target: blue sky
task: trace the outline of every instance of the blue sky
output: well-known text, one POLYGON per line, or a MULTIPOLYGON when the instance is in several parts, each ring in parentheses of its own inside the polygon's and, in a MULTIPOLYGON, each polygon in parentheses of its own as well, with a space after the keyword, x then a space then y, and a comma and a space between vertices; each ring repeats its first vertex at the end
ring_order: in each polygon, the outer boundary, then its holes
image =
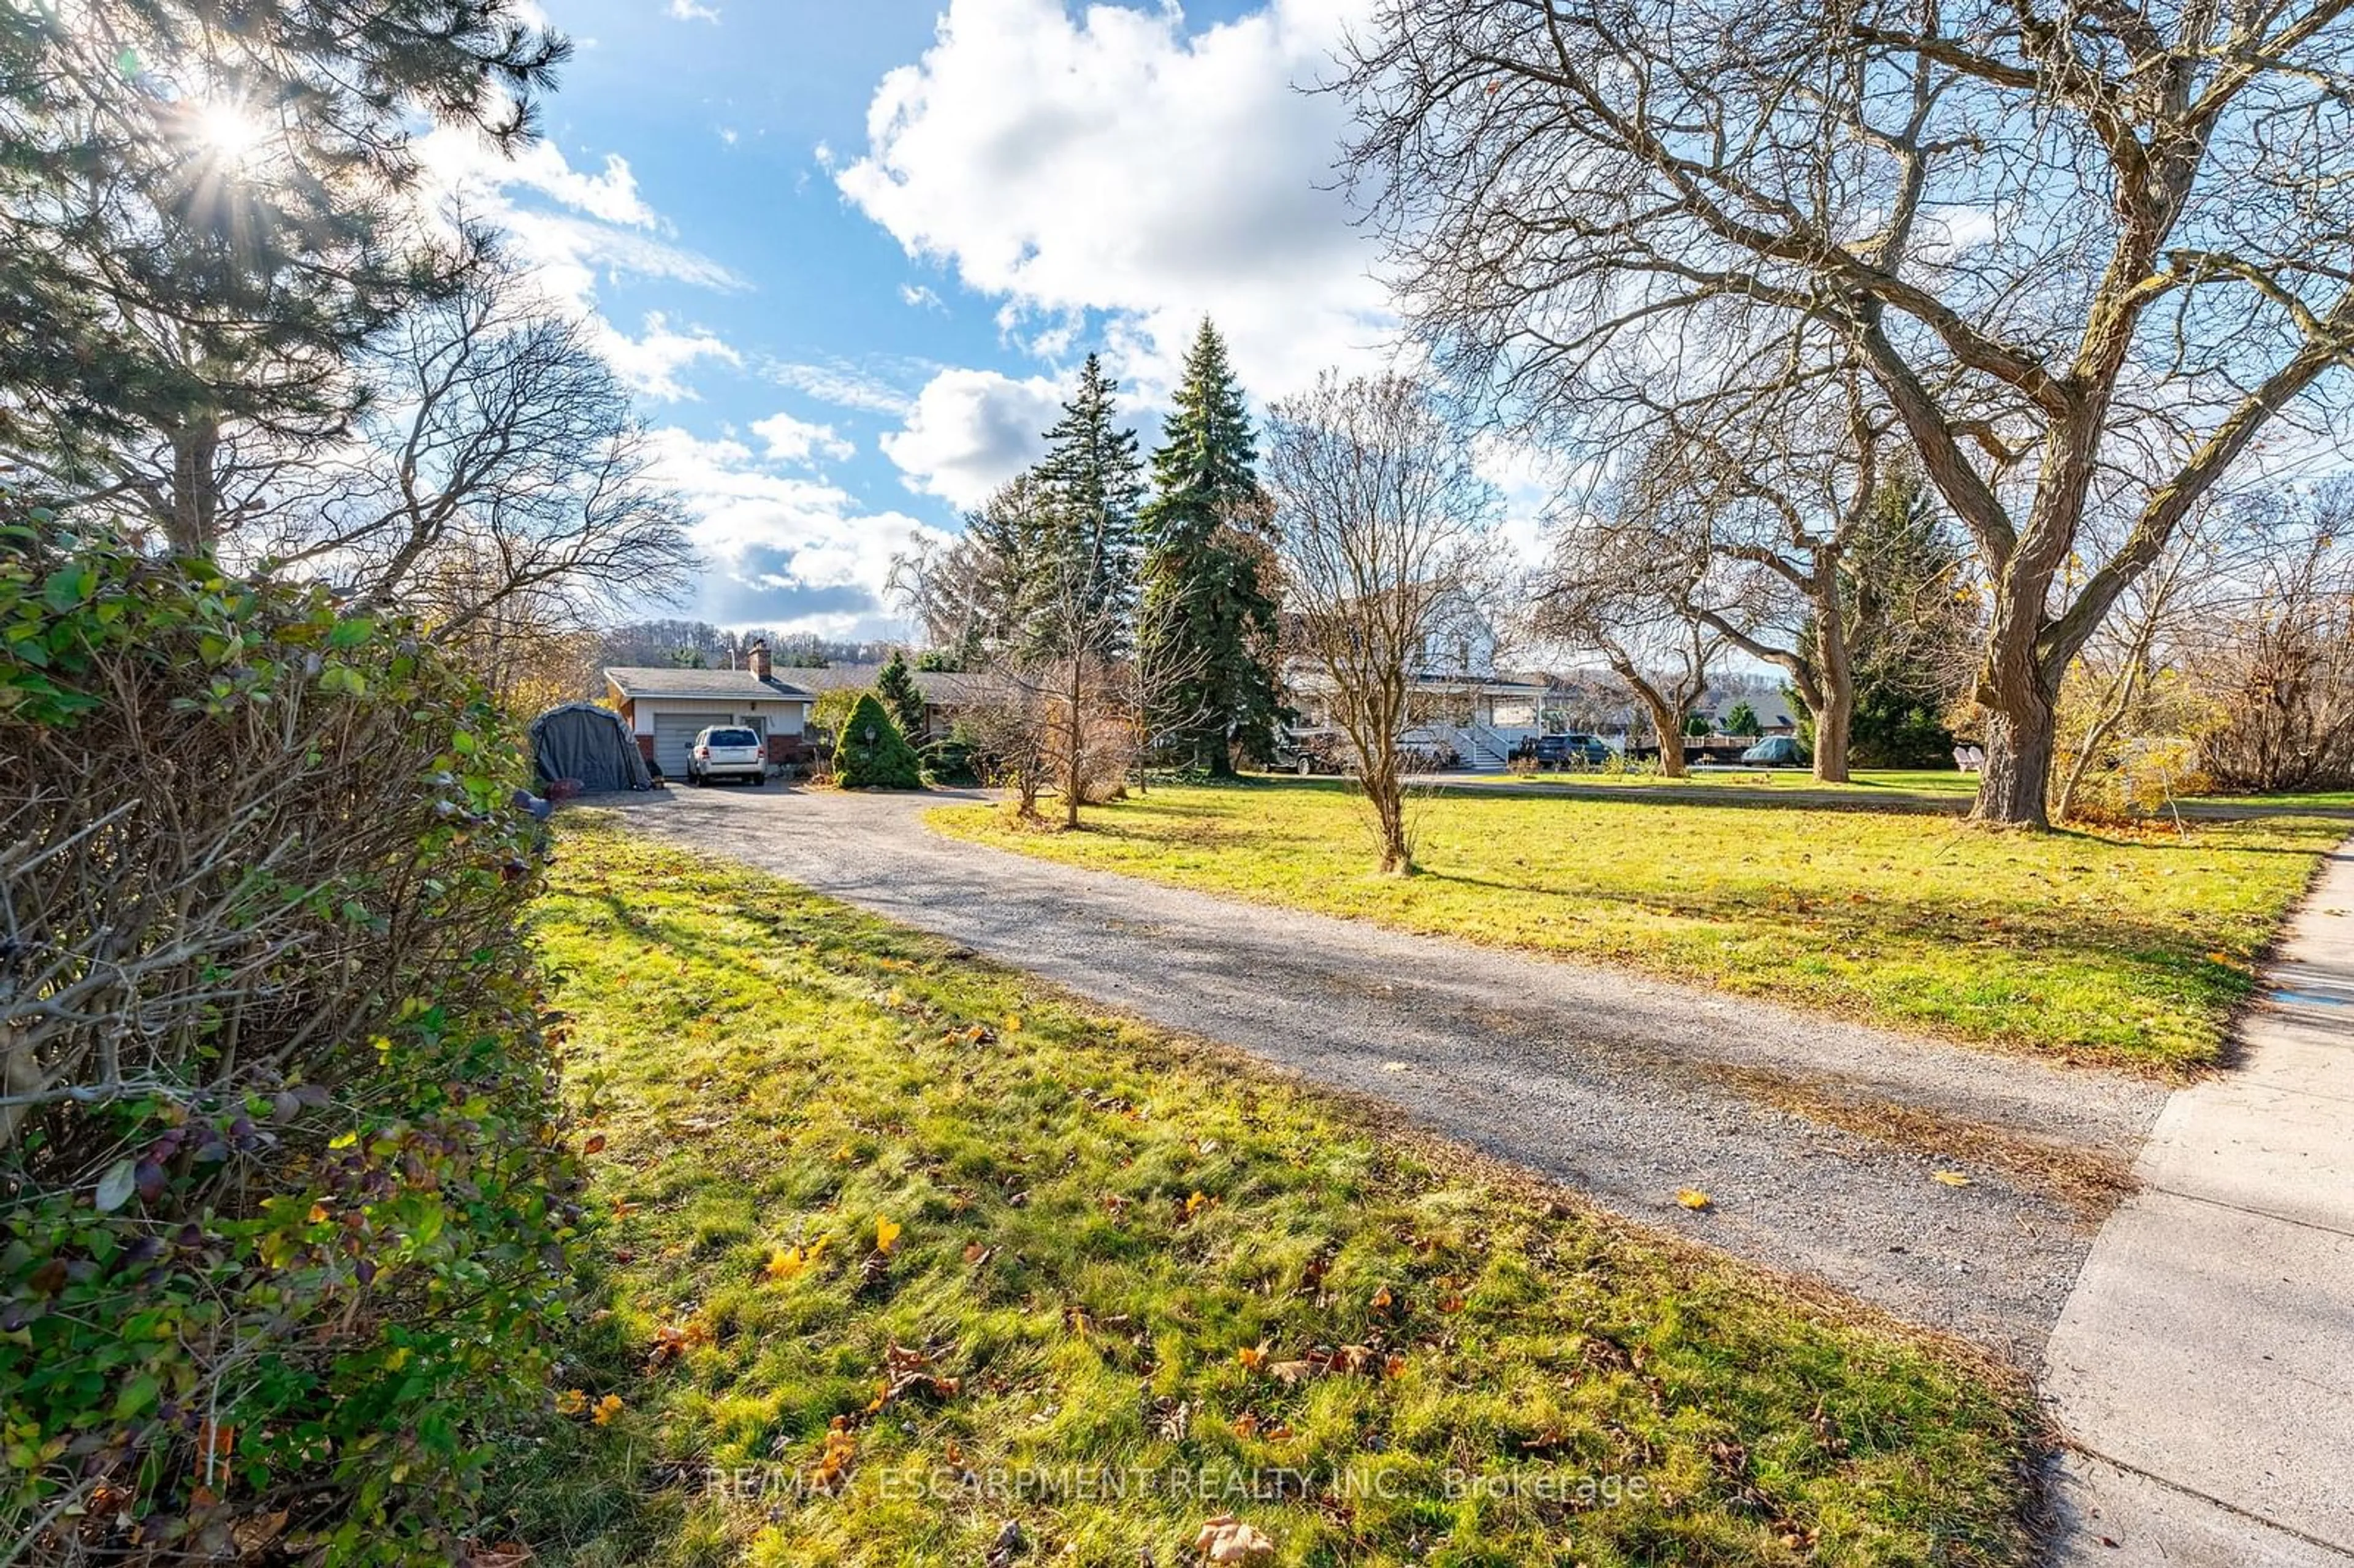
POLYGON ((427 150, 440 184, 507 225, 551 297, 596 317, 610 356, 659 434, 667 476, 690 502, 711 570, 686 612, 724 622, 887 636, 899 625, 879 593, 889 558, 918 530, 949 531, 960 512, 1028 460, 1081 355, 1104 351, 1148 440, 1185 341, 1204 312, 1218 319, 1255 397, 1281 396, 1329 364, 1373 364, 1394 335, 1372 249, 1331 184, 1341 106, 1296 89, 1320 73, 1362 0, 1269 0, 1266 5, 1067 6, 1053 0, 542 0, 548 19, 580 46, 545 115, 546 143, 511 164, 440 132, 427 150))

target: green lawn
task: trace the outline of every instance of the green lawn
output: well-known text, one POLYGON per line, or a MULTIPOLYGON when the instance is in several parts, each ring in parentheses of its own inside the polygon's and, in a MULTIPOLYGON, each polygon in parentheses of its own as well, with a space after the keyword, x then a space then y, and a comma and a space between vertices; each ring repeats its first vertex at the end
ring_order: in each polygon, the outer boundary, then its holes
POLYGON ((1858 769, 1847 784, 1819 783, 1806 769, 1701 769, 1680 780, 1657 774, 1577 770, 1545 771, 1510 778, 1509 782, 1639 788, 1660 787, 1766 790, 1819 790, 1869 795, 1898 793, 1966 797, 1976 795, 1978 776, 1951 769, 1858 769))
POLYGON ((2253 966, 2325 850, 2345 835, 2343 821, 2287 816, 2118 835, 1990 833, 1943 816, 1749 803, 1720 807, 1649 799, 1638 789, 1605 799, 1445 791, 1420 806, 1422 875, 1400 879, 1374 875, 1360 804, 1338 783, 1277 781, 1223 788, 1169 788, 1092 812, 1077 834, 1029 832, 986 806, 937 810, 928 819, 943 831, 1044 857, 1248 898, 1595 961, 1953 1036, 2164 1071, 2213 1062, 2234 1007, 2251 993, 2253 966))
POLYGON ((2023 1478, 2041 1439, 2030 1392, 1966 1351, 1670 1240, 1623 1228, 1448 1151, 1369 1129, 1342 1107, 1206 1051, 1085 1012, 1039 985, 761 874, 628 836, 593 812, 570 812, 536 930, 568 1019, 567 1065, 596 1177, 606 1311, 583 1319, 569 1351, 570 1391, 494 1477, 494 1547, 530 1546, 544 1564, 1056 1563, 1087 1568, 1187 1563, 1204 1519, 1226 1510, 1272 1540, 1276 1564, 1967 1564, 2029 1562, 2023 1478), (1010 1521, 1020 1545, 991 1556, 1010 1521))

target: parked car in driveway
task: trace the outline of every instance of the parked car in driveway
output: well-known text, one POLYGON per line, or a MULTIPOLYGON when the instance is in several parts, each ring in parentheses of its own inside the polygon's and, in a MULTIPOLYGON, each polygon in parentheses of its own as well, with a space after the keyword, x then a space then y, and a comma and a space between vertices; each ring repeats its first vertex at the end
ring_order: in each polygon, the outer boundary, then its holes
POLYGON ((1524 742, 1517 754, 1522 759, 1533 761, 1541 768, 1553 768, 1604 766, 1613 758, 1611 748, 1597 736, 1586 733, 1572 732, 1567 734, 1538 736, 1524 742))
POLYGON ((1806 752, 1796 738, 1785 736, 1768 737, 1743 751, 1740 758, 1741 763, 1755 766, 1792 767, 1802 766, 1808 760, 1806 752))
POLYGON ((703 786, 724 779, 737 779, 758 787, 765 779, 767 763, 765 744, 758 733, 748 727, 727 726, 706 727, 697 734, 689 748, 687 766, 688 782, 703 786))

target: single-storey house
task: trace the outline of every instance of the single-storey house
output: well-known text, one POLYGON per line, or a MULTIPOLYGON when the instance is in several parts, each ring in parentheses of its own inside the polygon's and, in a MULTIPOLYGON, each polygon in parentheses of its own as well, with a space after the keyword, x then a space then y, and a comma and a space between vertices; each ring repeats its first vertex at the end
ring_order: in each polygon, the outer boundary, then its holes
MULTIPOLYGON (((910 673, 925 704, 924 735, 907 737, 917 742, 946 735, 960 714, 970 708, 986 690, 988 676, 971 673, 931 671, 910 668, 910 673)), ((840 690, 874 690, 884 666, 877 663, 848 663, 818 667, 782 667, 774 672, 779 679, 817 694, 840 690)))
POLYGON ((604 672, 610 704, 622 715, 643 755, 669 779, 685 776, 687 753, 695 735, 710 726, 731 724, 751 728, 764 736, 772 765, 793 760, 817 696, 811 691, 776 677, 765 643, 755 643, 744 669, 710 670, 658 666, 608 667, 604 672))
POLYGON ((1708 721, 1712 734, 1727 734, 1727 721, 1734 709, 1745 703, 1759 720, 1759 736, 1786 736, 1797 734, 1797 724, 1787 699, 1778 688, 1712 688, 1694 709, 1695 714, 1708 721))

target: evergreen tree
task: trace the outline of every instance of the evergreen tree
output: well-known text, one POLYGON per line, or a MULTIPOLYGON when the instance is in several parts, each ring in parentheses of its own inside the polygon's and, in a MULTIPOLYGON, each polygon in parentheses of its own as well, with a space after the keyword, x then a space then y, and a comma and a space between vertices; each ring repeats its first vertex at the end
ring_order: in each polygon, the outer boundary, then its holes
POLYGON ((1048 450, 1034 471, 1044 495, 1043 538, 1023 570, 1025 620, 1037 651, 1058 656, 1079 652, 1105 658, 1127 652, 1138 596, 1139 510, 1146 489, 1135 430, 1117 427, 1114 397, 1119 384, 1104 373, 1098 356, 1091 353, 1084 363, 1076 393, 1047 436, 1048 450))
POLYGON ((308 449, 338 439, 359 400, 352 357, 412 302, 446 294, 480 253, 474 240, 450 246, 410 218, 419 116, 483 131, 508 146, 529 139, 532 99, 549 85, 569 46, 530 26, 522 0, 340 0, 223 5, 213 0, 82 0, 0 7, 0 449, 51 495, 101 494, 135 504, 180 551, 212 550, 233 523, 237 489, 260 494, 308 449))
POLYGON ((835 743, 833 764, 837 783, 843 788, 920 789, 922 785, 919 759, 881 704, 872 694, 862 694, 844 722, 835 743))
POLYGON ((902 652, 895 649, 876 677, 875 694, 904 736, 912 741, 921 739, 927 728, 926 700, 902 652))
POLYGON ((1146 656, 1174 674, 1158 703, 1171 717, 1160 739, 1164 747, 1218 776, 1229 775, 1235 747, 1262 760, 1272 757, 1279 705, 1274 658, 1278 608, 1265 580, 1268 507, 1257 477, 1253 426, 1220 335, 1205 317, 1188 355, 1163 442, 1152 458, 1156 495, 1141 514, 1145 539, 1142 622, 1146 656))
MULTIPOLYGON (((1902 470, 1888 477, 1872 497, 1862 528, 1840 564, 1840 586, 1849 618, 1848 640, 1853 664, 1854 698, 1850 727, 1850 756, 1855 764, 1874 767, 1928 767, 1949 761, 1956 738, 1942 720, 1946 710, 1966 686, 1980 631, 1975 598, 1961 590, 1968 568, 1967 552, 1916 472, 1902 470)), ((1802 718, 1799 738, 1811 745, 1812 724, 1802 718)), ((1801 636, 1812 642, 1811 620, 1801 636)))

